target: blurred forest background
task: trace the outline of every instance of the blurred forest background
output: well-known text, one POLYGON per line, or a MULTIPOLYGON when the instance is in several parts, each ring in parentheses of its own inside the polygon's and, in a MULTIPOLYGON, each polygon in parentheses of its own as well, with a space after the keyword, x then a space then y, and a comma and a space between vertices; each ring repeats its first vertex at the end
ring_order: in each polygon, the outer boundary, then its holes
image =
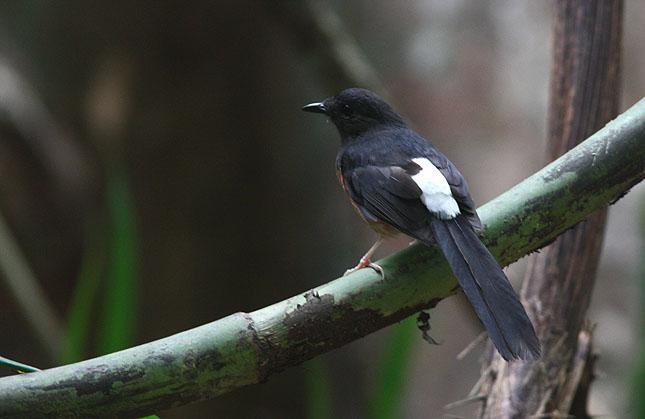
MULTIPOLYGON (((306 290, 343 274, 371 243, 373 234, 357 219, 336 181, 333 165, 339 138, 330 123, 299 111, 302 105, 334 94, 349 82, 307 20, 322 14, 342 42, 352 42, 374 72, 364 73, 422 133, 431 139, 463 171, 480 206, 543 166, 552 17, 549 2, 518 1, 368 0, 320 2, 254 1, 112 1, 108 2, 15 0, 0 2, 0 259, 0 354, 40 367, 49 367, 149 341, 241 311, 251 311, 306 290), (28 287, 30 277, 43 292, 28 287)), ((443 406, 464 397, 479 377, 478 348, 460 361, 455 356, 481 332, 481 326, 461 297, 447 299, 431 312, 432 336, 443 344, 429 347, 420 337, 412 319, 272 378, 269 382, 234 392, 217 399, 161 413, 161 417, 309 418, 410 417, 472 416, 472 405, 444 412, 443 406)), ((590 413, 612 417, 629 417, 629 399, 642 326, 644 201, 645 189, 642 184, 611 208, 590 320, 597 324, 595 340, 600 374, 592 388, 590 413)), ((645 1, 625 0, 622 111, 645 93, 645 1)), ((508 269, 513 281, 523 276, 525 259, 508 269)), ((406 245, 406 238, 390 242, 380 256, 406 245)))

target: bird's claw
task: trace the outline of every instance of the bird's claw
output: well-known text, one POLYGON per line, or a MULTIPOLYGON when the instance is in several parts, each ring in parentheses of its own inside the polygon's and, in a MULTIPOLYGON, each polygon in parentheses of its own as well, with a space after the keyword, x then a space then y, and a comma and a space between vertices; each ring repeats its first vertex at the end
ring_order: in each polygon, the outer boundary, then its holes
POLYGON ((380 265, 373 263, 368 260, 364 260, 362 258, 358 265, 353 268, 346 270, 343 276, 346 276, 359 270, 367 267, 371 268, 375 271, 380 274, 382 280, 386 279, 385 278, 385 274, 383 269, 380 265))
POLYGON ((381 275, 381 280, 385 280, 385 273, 383 269, 380 265, 374 263, 370 263, 368 266, 381 275))

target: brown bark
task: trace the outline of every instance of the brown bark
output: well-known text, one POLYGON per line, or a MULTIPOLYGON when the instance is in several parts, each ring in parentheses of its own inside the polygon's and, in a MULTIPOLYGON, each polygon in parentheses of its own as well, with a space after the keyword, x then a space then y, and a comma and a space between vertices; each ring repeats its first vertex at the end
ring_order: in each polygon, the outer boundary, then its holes
MULTIPOLYGON (((591 328, 585 325, 585 319, 591 296, 602 242, 607 210, 601 210, 568 231, 530 260, 521 295, 535 326, 543 348, 543 356, 539 362, 529 363, 518 362, 506 363, 496 353, 491 355, 484 368, 484 381, 479 391, 487 396, 480 416, 487 418, 561 417, 571 414, 585 418, 585 402, 579 399, 586 394, 593 357, 591 346, 591 328)), ((548 159, 554 159, 573 147, 617 115, 619 102, 622 0, 563 0, 554 2, 555 15, 548 130, 548 159)))

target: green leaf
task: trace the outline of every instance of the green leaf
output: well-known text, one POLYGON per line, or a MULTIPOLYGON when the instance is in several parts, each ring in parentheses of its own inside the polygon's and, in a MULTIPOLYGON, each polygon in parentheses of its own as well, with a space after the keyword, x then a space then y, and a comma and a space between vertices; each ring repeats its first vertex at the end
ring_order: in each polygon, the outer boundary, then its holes
POLYGON ((107 183, 107 203, 110 216, 110 226, 111 234, 107 280, 99 327, 98 348, 99 353, 109 353, 128 347, 133 341, 136 318, 136 309, 138 262, 138 238, 136 228, 134 203, 125 170, 121 165, 113 165, 108 174, 107 183))
POLYGON ((81 267, 68 312, 66 333, 61 361, 66 364, 83 359, 87 354, 90 332, 95 327, 91 321, 104 272, 106 262, 105 251, 105 227, 101 221, 93 221, 87 230, 89 231, 86 247, 82 259, 81 267))
POLYGON ((378 366, 374 390, 369 403, 370 418, 385 419, 402 417, 401 407, 407 387, 407 374, 411 360, 412 350, 416 338, 421 339, 421 333, 417 330, 416 319, 412 316, 393 326, 389 331, 390 335, 383 354, 378 366))

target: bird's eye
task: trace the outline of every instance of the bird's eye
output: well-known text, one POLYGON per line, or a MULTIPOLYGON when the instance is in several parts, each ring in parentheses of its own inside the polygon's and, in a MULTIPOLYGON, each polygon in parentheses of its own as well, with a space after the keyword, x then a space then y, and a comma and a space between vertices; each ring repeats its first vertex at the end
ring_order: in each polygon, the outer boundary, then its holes
POLYGON ((351 115, 352 111, 349 105, 344 105, 341 110, 342 114, 346 116, 347 116, 351 115))

